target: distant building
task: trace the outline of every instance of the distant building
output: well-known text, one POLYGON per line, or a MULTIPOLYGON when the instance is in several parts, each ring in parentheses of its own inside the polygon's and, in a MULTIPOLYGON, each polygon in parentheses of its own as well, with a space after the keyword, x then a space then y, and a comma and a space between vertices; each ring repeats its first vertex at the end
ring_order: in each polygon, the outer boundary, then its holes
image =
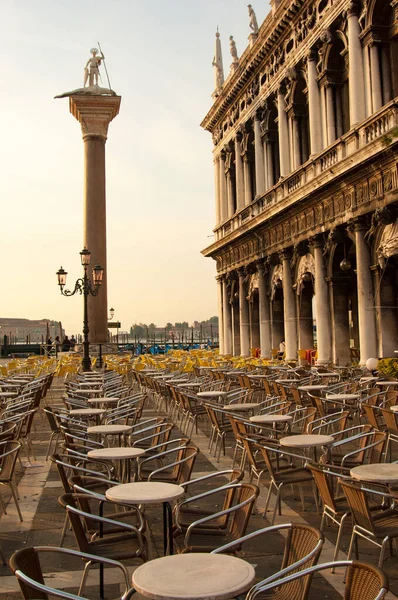
POLYGON ((9 343, 40 343, 47 340, 49 335, 54 342, 54 338, 59 335, 61 342, 65 335, 65 331, 62 327, 61 322, 46 319, 34 320, 14 318, 0 318, 0 336, 2 341, 5 335, 8 337, 9 343))
POLYGON ((214 102, 201 125, 212 134, 214 149, 216 222, 213 243, 202 252, 216 261, 221 354, 249 355, 252 348, 260 348, 262 357, 273 357, 284 339, 287 360, 295 360, 315 345, 314 320, 316 324, 317 363, 347 365, 357 356, 363 366, 370 357, 393 356, 398 346, 398 126, 398 2, 386 0, 271 0, 271 10, 258 30, 253 24, 248 46, 240 58, 234 57, 229 75, 224 82, 220 40, 217 32, 214 66, 217 75, 214 102))

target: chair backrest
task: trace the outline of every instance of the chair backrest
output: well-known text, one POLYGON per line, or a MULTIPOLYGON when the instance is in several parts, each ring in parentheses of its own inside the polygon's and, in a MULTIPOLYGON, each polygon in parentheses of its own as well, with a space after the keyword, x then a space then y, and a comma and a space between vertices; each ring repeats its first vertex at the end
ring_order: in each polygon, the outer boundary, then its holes
MULTIPOLYGON (((67 512, 79 550, 82 552, 90 553, 90 547, 86 533, 86 519, 75 512, 69 511, 67 507, 70 506, 75 509, 79 509, 78 502, 78 498, 81 498, 84 502, 84 497, 89 501, 90 497, 83 494, 77 494, 69 493, 63 495, 58 498, 58 502, 67 512)), ((92 528, 90 523, 88 523, 90 529, 92 528)))
MULTIPOLYGON (((17 551, 11 556, 9 564, 13 573, 18 570, 37 582, 44 585, 45 583, 38 555, 34 547, 24 548, 17 551)), ((19 584, 24 600, 48 600, 48 595, 44 592, 36 590, 25 582, 19 579, 19 584)))
POLYGON ((0 477, 0 482, 3 481, 7 482, 12 479, 16 463, 21 446, 19 442, 15 440, 9 440, 7 441, 0 442, 0 464, 1 468, 0 477))
POLYGON ((237 539, 245 535, 248 523, 260 490, 257 485, 245 483, 236 484, 235 505, 241 505, 231 515, 228 526, 230 534, 236 539, 237 539))
POLYGON ((180 450, 177 461, 183 461, 174 467, 176 474, 176 484, 187 482, 191 477, 191 476, 196 458, 199 453, 199 449, 194 446, 186 446, 180 450))
POLYGON ((387 577, 383 571, 379 568, 370 564, 354 561, 347 569, 345 577, 346 577, 344 600, 382 600, 389 589, 389 583, 387 577))
POLYGON ((340 479, 339 482, 341 485, 348 502, 353 518, 355 524, 363 528, 372 533, 374 533, 374 528, 372 516, 369 506, 367 494, 361 487, 360 483, 353 483, 355 482, 340 479))
POLYGON ((332 483, 332 478, 333 476, 327 473, 326 467, 319 464, 307 463, 306 466, 311 471, 320 496, 325 506, 330 507, 333 511, 337 512, 337 507, 335 501, 335 496, 334 487, 332 483))
POLYGON ((381 412, 385 422, 388 432, 395 435, 398 435, 398 428, 396 418, 396 414, 392 411, 388 409, 380 407, 378 408, 381 412))
MULTIPOLYGON (((379 410, 379 408, 364 402, 361 406, 365 414, 365 416, 369 424, 375 429, 379 429, 380 427, 379 423, 377 419, 377 413, 379 410)), ((379 414, 381 414, 380 411, 379 414)))

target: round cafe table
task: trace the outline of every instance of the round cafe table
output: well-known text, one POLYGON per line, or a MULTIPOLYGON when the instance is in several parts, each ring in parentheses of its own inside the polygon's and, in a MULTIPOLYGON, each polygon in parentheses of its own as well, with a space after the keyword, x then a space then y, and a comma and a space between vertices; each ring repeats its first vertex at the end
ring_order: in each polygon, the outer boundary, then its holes
POLYGON ((261 405, 258 403, 232 403, 223 406, 223 410, 235 412, 246 412, 253 411, 261 405))
MULTIPOLYGON (((109 448, 101 448, 90 450, 87 454, 89 458, 98 459, 110 460, 114 462, 118 473, 118 478, 121 483, 130 483, 130 460, 135 459, 145 454, 145 450, 137 447, 111 447, 109 448)), ((136 478, 137 468, 136 470, 137 462, 135 461, 135 470, 134 468, 135 475, 134 479, 136 478)))
POLYGON ((255 570, 251 564, 237 557, 225 554, 197 553, 189 553, 158 558, 150 561, 140 566, 133 572, 132 579, 133 588, 143 596, 155 600, 225 600, 236 597, 249 589, 255 580, 255 570))
POLYGON ((342 401, 345 405, 345 402, 354 401, 360 398, 361 396, 360 394, 354 393, 341 393, 339 394, 326 394, 326 396, 327 400, 336 401, 342 401))
POLYGON ((257 415, 250 417, 250 421, 256 424, 267 424, 286 423, 290 423, 293 418, 291 415, 269 414, 264 414, 262 415, 257 415))
POLYGON ((310 385, 311 384, 307 385, 299 386, 298 389, 300 391, 310 392, 315 391, 320 391, 327 388, 328 386, 324 384, 316 384, 310 385))
POLYGON ((132 426, 125 425, 121 424, 109 424, 107 425, 100 425, 92 426, 87 428, 87 433, 92 434, 104 436, 112 436, 117 435, 119 439, 119 446, 121 446, 121 437, 132 431, 132 426))
POLYGON ((83 408, 73 409, 69 411, 69 415, 74 416, 91 418, 89 417, 95 417, 96 423, 96 425, 100 424, 98 422, 101 416, 105 411, 104 409, 97 408, 93 408, 89 407, 91 408, 83 408))
POLYGON ((378 381, 375 384, 376 387, 380 387, 397 386, 398 384, 398 380, 396 381, 391 381, 381 380, 383 381, 378 381))
POLYGON ((389 407, 390 410, 394 412, 398 412, 398 405, 393 405, 389 407))
POLYGON ((317 448, 328 445, 334 442, 334 438, 332 436, 317 434, 301 434, 297 435, 293 435, 284 437, 279 440, 280 445, 286 447, 298 449, 313 449, 314 455, 314 459, 316 462, 316 452, 317 448))
POLYGON ((349 474, 355 479, 376 483, 393 484, 398 482, 398 463, 376 463, 372 464, 360 465, 351 469, 349 474))
POLYGON ((172 510, 169 502, 176 500, 185 494, 184 488, 174 484, 149 481, 151 482, 137 482, 121 484, 110 488, 105 492, 106 498, 113 502, 126 504, 139 505, 162 504, 163 509, 164 547, 164 554, 173 554, 173 533, 172 510))
POLYGON ((208 391, 198 392, 197 394, 198 398, 204 399, 208 399, 215 398, 222 399, 229 394, 225 391, 220 391, 214 390, 212 391, 208 391))
POLYGON ((117 404, 121 398, 117 397, 100 397, 96 398, 93 398, 86 401, 90 404, 102 404, 106 406, 106 405, 117 404))

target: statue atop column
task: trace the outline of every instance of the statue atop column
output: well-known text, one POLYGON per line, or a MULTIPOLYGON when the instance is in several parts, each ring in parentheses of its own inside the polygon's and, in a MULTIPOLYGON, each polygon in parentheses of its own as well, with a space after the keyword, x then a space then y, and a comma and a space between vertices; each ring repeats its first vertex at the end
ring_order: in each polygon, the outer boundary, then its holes
POLYGON ((84 86, 85 88, 88 80, 89 83, 89 87, 98 86, 99 74, 99 67, 105 58, 102 51, 98 57, 99 50, 97 48, 93 48, 90 50, 91 56, 87 62, 84 71, 84 86))
MULTIPOLYGON (((116 92, 111 89, 110 88, 109 76, 108 78, 109 88, 102 87, 98 85, 100 76, 99 69, 100 66, 105 59, 105 57, 102 51, 95 48, 90 49, 91 56, 88 60, 84 69, 84 82, 83 87, 55 96, 55 98, 62 98, 77 95, 116 96, 116 92)), ((106 68, 105 61, 104 64, 106 74, 108 75, 106 68)))
POLYGON ((215 89, 212 95, 213 99, 217 97, 221 94, 224 81, 224 76, 222 56, 220 37, 220 34, 217 28, 216 37, 215 52, 212 64, 214 68, 215 72, 215 89))
POLYGON ((257 20, 255 12, 251 4, 248 5, 249 19, 250 17, 249 25, 251 29, 254 34, 257 34, 259 29, 257 20))
POLYGON ((231 72, 235 72, 238 67, 239 63, 239 59, 235 41, 234 40, 232 34, 229 38, 230 42, 230 53, 232 57, 233 60, 231 66, 231 72))

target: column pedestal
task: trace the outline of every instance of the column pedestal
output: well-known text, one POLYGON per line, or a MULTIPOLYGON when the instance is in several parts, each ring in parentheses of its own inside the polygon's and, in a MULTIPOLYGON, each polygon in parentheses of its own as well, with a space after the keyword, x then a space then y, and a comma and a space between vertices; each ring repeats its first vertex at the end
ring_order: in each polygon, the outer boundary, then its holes
POLYGON ((81 123, 84 145, 84 245, 91 253, 93 266, 98 262, 104 269, 104 274, 101 289, 97 297, 88 296, 89 342, 94 343, 106 343, 108 338, 107 281, 106 230, 106 198, 105 175, 105 146, 109 124, 118 114, 121 100, 120 96, 75 95, 70 97, 70 113, 81 123))

